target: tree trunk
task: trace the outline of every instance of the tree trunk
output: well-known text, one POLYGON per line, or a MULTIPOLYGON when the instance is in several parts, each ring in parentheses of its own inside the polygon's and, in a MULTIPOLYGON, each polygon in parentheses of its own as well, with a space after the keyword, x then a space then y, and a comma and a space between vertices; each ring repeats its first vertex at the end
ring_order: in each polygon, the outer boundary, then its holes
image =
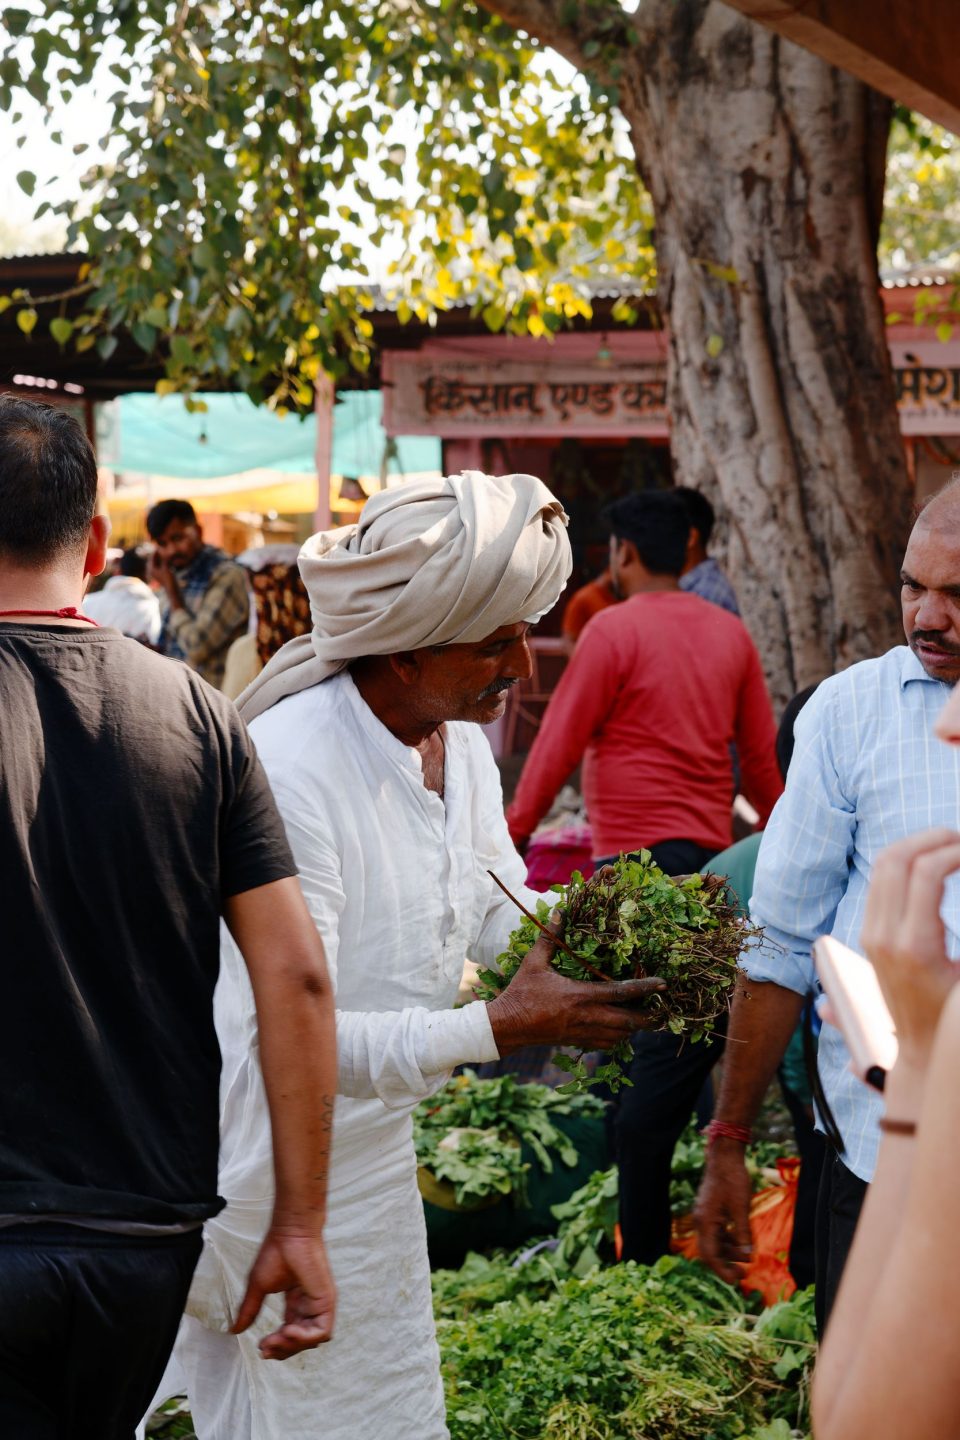
POLYGON ((631 54, 621 84, 621 101, 656 213, 660 303, 670 336, 669 388, 673 452, 678 480, 717 498, 728 521, 725 559, 764 661, 775 700, 902 640, 897 602, 898 574, 909 521, 910 497, 880 300, 876 255, 876 177, 886 149, 886 124, 877 124, 879 105, 867 87, 714 0, 645 0, 643 41, 631 54))
MULTIPOLYGON (((775 703, 839 668, 880 652, 902 639, 896 596, 911 503, 880 300, 876 253, 889 106, 864 85, 715 0, 644 0, 634 15, 619 19, 634 29, 635 45, 621 45, 614 79, 656 215, 660 307, 670 335, 669 394, 676 479, 711 495, 725 521, 719 543, 763 660, 775 703)), ((549 0, 481 1, 581 63, 593 11, 585 5, 563 26, 558 17, 572 13, 549 0)))

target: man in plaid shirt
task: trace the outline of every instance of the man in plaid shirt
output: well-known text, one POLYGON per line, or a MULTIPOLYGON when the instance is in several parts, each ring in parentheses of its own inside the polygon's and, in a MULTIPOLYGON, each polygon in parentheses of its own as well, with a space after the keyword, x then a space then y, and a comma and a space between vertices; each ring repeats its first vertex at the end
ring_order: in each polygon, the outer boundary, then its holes
POLYGON ((147 515, 147 529, 156 546, 149 575, 163 587, 163 624, 159 645, 164 654, 183 660, 216 689, 222 685, 227 652, 232 642, 247 631, 249 600, 245 571, 218 549, 204 543, 195 511, 188 501, 171 499, 159 502, 147 515))
POLYGON ((708 555, 707 549, 715 522, 715 514, 712 506, 705 496, 688 487, 676 487, 676 493, 680 495, 686 507, 691 529, 688 542, 686 564, 680 580, 680 590, 695 594, 735 615, 740 615, 736 594, 730 581, 715 559, 708 555))

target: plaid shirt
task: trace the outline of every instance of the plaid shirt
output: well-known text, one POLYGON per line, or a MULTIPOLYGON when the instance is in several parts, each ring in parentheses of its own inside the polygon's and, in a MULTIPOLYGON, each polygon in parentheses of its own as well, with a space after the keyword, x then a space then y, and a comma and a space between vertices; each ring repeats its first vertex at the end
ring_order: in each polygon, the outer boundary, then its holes
POLYGON ((221 551, 205 544, 187 570, 176 576, 183 604, 173 611, 165 600, 160 648, 169 656, 183 660, 215 688, 222 686, 227 651, 232 643, 247 631, 249 611, 249 594, 244 570, 221 551))
MULTIPOLYGON (((929 677, 911 651, 903 645, 823 681, 796 720, 795 747, 784 794, 767 825, 759 854, 750 909, 754 920, 765 928, 763 942, 743 955, 741 966, 754 981, 771 981, 803 995, 819 990, 811 954, 812 940, 828 933, 857 950, 872 867, 879 852, 895 841, 935 825, 956 828, 960 814, 960 752, 934 737, 933 725, 951 690, 946 684, 929 677)), ((882 1101, 848 1070, 849 1054, 838 1029, 822 1027, 818 1062, 824 1091, 844 1141, 844 1163, 861 1179, 870 1181, 875 1167, 882 1101)), ((960 956, 960 876, 948 880, 943 915, 951 957, 960 956)))
POLYGON ((715 559, 709 557, 680 578, 679 582, 681 590, 694 594, 738 616, 740 612, 735 592, 729 580, 715 559))

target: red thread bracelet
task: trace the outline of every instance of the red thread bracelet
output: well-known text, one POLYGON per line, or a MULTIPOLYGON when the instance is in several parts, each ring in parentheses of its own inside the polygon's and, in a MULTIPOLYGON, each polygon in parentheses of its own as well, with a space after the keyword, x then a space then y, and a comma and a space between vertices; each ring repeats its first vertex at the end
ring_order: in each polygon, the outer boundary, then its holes
POLYGON ((717 1138, 727 1138, 748 1145, 751 1140, 751 1130, 747 1127, 737 1125, 714 1119, 709 1122, 704 1131, 708 1148, 717 1138))

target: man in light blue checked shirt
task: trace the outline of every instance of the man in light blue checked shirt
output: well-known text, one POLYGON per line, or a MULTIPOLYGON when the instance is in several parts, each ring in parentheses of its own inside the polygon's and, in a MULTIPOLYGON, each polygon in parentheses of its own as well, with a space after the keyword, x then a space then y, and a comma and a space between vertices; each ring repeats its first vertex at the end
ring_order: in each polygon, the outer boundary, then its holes
POLYGON ((690 487, 676 487, 676 493, 680 495, 686 506, 690 528, 685 568, 679 582, 681 590, 694 594, 738 616, 740 612, 734 588, 716 560, 708 554, 707 548, 714 528, 715 514, 712 506, 705 496, 690 487))
MULTIPOLYGON (((911 535, 903 565, 901 601, 907 644, 824 681, 796 721, 796 743, 785 792, 769 821, 759 855, 750 913, 766 935, 742 960, 743 977, 734 1002, 716 1118, 722 1131, 748 1132, 808 994, 818 989, 811 953, 812 940, 827 933, 858 949, 871 867, 882 848, 917 831, 960 822, 960 752, 935 738, 933 725, 960 672, 960 485, 943 491, 923 510, 911 535)), ((849 1072, 849 1055, 838 1031, 825 1025, 820 1038, 819 1067, 825 1096, 842 1138, 843 1152, 827 1155, 817 1215, 817 1307, 821 1333, 834 1298, 877 1152, 882 1101, 849 1072)), ((724 1132, 713 1137, 696 1211, 701 1256, 723 1277, 733 1281, 751 1246, 748 1213, 751 1187, 745 1171, 743 1138, 724 1132)), ((949 881, 943 915, 955 958, 960 955, 960 877, 949 881)))

